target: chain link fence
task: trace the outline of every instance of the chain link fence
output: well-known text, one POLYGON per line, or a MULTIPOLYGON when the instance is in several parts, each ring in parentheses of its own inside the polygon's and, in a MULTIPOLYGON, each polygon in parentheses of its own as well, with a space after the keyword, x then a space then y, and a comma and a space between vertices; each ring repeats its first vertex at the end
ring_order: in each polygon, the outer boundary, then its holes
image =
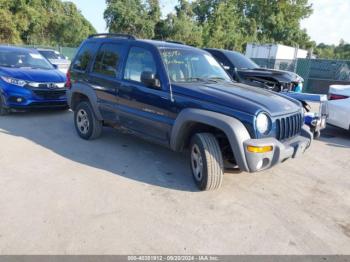
POLYGON ((337 60, 315 59, 308 59, 286 60, 264 59, 253 59, 256 63, 262 67, 266 68, 290 71, 298 74, 305 79, 304 88, 304 92, 322 94, 328 93, 329 86, 333 84, 350 84, 350 60, 337 60))

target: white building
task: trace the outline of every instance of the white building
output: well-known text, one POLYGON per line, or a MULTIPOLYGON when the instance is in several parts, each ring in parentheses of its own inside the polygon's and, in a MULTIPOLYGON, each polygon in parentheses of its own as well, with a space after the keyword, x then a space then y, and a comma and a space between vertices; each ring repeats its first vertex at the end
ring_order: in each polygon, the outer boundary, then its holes
POLYGON ((298 58, 307 58, 308 54, 308 51, 306 50, 301 49, 293 47, 277 44, 251 44, 251 43, 247 45, 245 55, 250 58, 272 59, 279 60, 294 60, 298 58))

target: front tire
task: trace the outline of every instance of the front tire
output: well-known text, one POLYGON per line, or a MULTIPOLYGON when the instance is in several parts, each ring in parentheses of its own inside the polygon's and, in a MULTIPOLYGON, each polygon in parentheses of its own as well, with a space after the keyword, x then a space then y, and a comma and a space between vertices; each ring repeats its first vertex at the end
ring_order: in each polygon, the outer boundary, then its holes
POLYGON ((224 168, 222 155, 219 144, 217 140, 213 134, 207 133, 200 133, 194 135, 191 140, 190 147, 190 158, 192 174, 195 181, 200 190, 205 191, 214 190, 220 188, 223 178, 224 168))
POLYGON ((0 116, 3 116, 9 114, 9 109, 5 107, 4 98, 0 93, 0 116))
POLYGON ((74 117, 75 127, 77 132, 80 137, 86 140, 92 140, 97 138, 101 135, 102 131, 102 121, 99 121, 96 117, 93 111, 92 107, 90 103, 86 101, 83 101, 79 103, 74 112, 74 117))

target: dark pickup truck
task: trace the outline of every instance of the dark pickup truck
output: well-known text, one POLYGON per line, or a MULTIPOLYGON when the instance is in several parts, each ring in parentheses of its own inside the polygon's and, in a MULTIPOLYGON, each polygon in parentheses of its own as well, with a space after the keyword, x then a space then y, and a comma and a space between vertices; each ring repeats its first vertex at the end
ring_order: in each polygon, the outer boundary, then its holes
POLYGON ((264 170, 286 160, 301 155, 311 145, 312 135, 303 124, 303 109, 299 102, 270 91, 237 83, 233 83, 225 71, 213 57, 205 51, 185 45, 160 41, 140 40, 130 35, 114 34, 101 34, 91 36, 82 43, 67 75, 68 102, 74 113, 74 123, 79 136, 85 139, 94 139, 100 135, 104 125, 120 128, 148 140, 161 144, 174 150, 187 152, 194 180, 201 190, 211 190, 219 188, 222 182, 225 167, 236 168, 248 172, 254 172, 264 170))

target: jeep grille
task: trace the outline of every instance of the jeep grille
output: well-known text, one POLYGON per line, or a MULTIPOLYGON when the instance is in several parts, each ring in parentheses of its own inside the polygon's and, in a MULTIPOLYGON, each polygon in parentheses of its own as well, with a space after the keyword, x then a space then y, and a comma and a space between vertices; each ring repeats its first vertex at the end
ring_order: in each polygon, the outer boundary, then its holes
POLYGON ((302 115, 299 113, 286 117, 280 118, 276 120, 276 138, 281 141, 286 140, 300 134, 303 123, 302 115))

